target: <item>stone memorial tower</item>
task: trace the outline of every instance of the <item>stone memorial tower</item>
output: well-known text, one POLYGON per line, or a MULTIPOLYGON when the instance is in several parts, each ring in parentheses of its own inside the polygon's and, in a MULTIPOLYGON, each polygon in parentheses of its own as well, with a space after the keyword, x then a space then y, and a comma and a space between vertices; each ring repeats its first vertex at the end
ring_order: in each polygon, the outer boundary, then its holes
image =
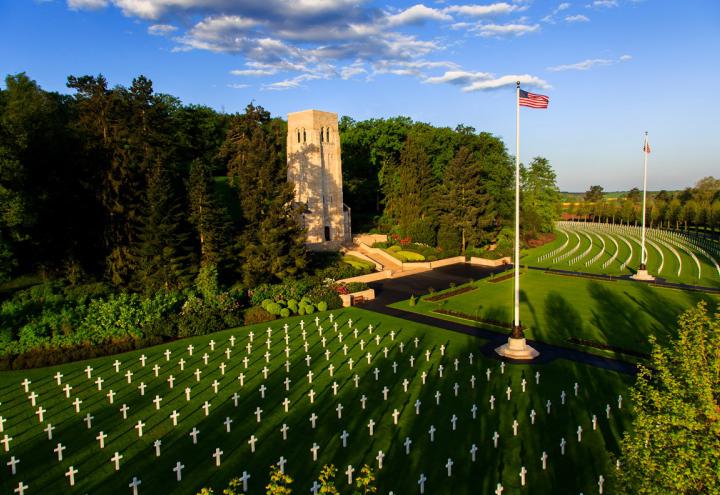
POLYGON ((288 170, 288 181, 295 185, 295 201, 303 205, 302 224, 307 231, 307 243, 309 249, 324 250, 338 249, 342 244, 351 242, 350 210, 343 202, 341 153, 337 114, 315 110, 307 110, 288 114, 287 158, 288 170))

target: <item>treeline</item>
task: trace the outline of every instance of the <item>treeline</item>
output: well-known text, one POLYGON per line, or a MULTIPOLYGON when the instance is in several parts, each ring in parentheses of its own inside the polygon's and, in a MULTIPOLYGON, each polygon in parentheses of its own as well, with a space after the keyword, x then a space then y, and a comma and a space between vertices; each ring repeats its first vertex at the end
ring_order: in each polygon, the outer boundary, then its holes
MULTIPOLYGON (((352 208, 354 227, 373 228, 419 243, 440 247, 449 252, 466 253, 498 240, 504 226, 512 225, 514 201, 514 160, 498 137, 461 125, 453 129, 435 127, 403 117, 357 122, 344 116, 340 121, 345 200, 352 208)), ((522 169, 522 188, 523 234, 531 239, 541 232, 552 231, 553 222, 559 215, 559 196, 555 174, 545 158, 535 158, 529 166, 522 169)))
POLYGON ((44 91, 23 73, 6 77, 6 88, 0 95, 0 281, 19 273, 42 272, 77 279, 86 275, 99 276, 119 288, 148 292, 189 286, 202 266, 215 266, 222 281, 240 281, 246 287, 265 282, 276 282, 304 270, 307 264, 301 229, 292 208, 292 186, 286 180, 285 138, 286 124, 260 107, 249 105, 243 114, 225 115, 203 106, 182 105, 177 98, 154 92, 151 81, 141 76, 133 80, 131 87, 110 87, 103 76, 68 77, 70 96, 44 91), (230 198, 222 199, 215 176, 227 177, 230 198), (226 205, 240 205, 234 218, 226 205))
MULTIPOLYGON (((693 186, 677 192, 669 192, 664 190, 654 194, 648 194, 646 201, 646 224, 651 227, 700 232, 712 234, 720 230, 720 180, 710 176, 700 180, 693 186)), ((635 187, 623 197, 616 199, 605 198, 602 186, 594 185, 584 195, 584 202, 569 207, 567 213, 577 219, 602 222, 632 224, 639 225, 642 221, 642 192, 635 187)))

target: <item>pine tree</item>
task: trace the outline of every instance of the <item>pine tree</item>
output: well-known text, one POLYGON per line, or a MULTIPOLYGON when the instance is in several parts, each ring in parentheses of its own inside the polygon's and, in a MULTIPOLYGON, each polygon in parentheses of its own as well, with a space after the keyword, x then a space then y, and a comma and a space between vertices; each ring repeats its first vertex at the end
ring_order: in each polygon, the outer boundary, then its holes
POLYGON ((299 222, 299 211, 293 206, 294 192, 293 185, 287 181, 287 166, 285 154, 285 124, 269 118, 269 114, 260 107, 249 105, 245 114, 237 117, 231 124, 226 143, 223 150, 229 161, 228 168, 231 186, 237 190, 243 217, 241 232, 237 237, 236 248, 240 261, 238 268, 244 284, 249 287, 264 282, 275 282, 296 274, 304 269, 307 263, 307 255, 304 245, 305 236, 299 222))
POLYGON ((148 182, 145 208, 138 236, 140 241, 137 259, 138 270, 135 282, 147 292, 151 292, 161 289, 169 290, 184 287, 192 280, 194 268, 189 232, 184 222, 183 210, 178 200, 178 194, 167 169, 161 162, 157 162, 151 172, 148 182))
POLYGON ((202 266, 223 264, 228 256, 227 238, 230 232, 229 218, 226 209, 219 205, 215 191, 213 178, 210 169, 205 162, 196 159, 191 163, 188 184, 188 191, 190 211, 189 219, 195 228, 200 246, 200 262, 202 266))
POLYGON ((398 165, 387 170, 383 182, 383 187, 386 198, 386 209, 385 214, 392 223, 396 224, 401 234, 410 234, 414 240, 434 244, 432 232, 434 228, 435 218, 436 190, 435 181, 428 156, 419 140, 411 134, 406 141, 400 156, 400 161, 398 165), (419 233, 422 238, 418 238, 419 233))
POLYGON ((441 207, 444 212, 444 224, 460 229, 460 236, 461 252, 464 253, 468 245, 475 245, 482 236, 482 229, 491 224, 495 214, 491 207, 489 197, 484 188, 481 178, 482 168, 476 156, 468 146, 462 146, 446 167, 439 197, 441 207))

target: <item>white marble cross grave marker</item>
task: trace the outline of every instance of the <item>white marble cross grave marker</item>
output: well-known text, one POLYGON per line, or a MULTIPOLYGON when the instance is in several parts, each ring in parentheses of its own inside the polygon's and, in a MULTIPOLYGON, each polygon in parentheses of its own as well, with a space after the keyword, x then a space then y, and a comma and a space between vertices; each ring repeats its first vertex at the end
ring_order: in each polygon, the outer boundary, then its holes
POLYGON ((544 450, 540 459, 541 459, 542 464, 542 469, 545 470, 546 470, 547 466, 547 462, 548 456, 546 452, 544 450))
POLYGON ((145 425, 140 419, 137 424, 136 423, 135 428, 138 432, 138 437, 142 437, 143 435, 143 429, 145 425))
POLYGON ((99 442, 99 447, 100 449, 104 449, 105 438, 109 435, 106 434, 102 431, 101 430, 96 438, 99 442))
POLYGON ((218 468, 221 464, 221 456, 223 455, 223 451, 218 448, 217 447, 212 455, 215 459, 216 468, 217 466, 218 468))
POLYGON ((172 470, 176 473, 176 481, 181 481, 182 477, 182 470, 185 466, 179 461, 178 460, 175 466, 172 470))
POLYGON ((348 432, 344 430, 340 436, 342 441, 343 448, 346 448, 347 446, 347 440, 349 436, 348 432))
POLYGON ((317 443, 313 443, 312 448, 311 446, 310 450, 312 454, 313 461, 317 461, 317 453, 319 449, 319 445, 318 447, 317 443))
POLYGON ((565 447, 567 442, 566 441, 563 436, 563 438, 561 438, 560 446, 561 448, 561 455, 565 455, 565 447))
POLYGON ((382 469, 383 464, 383 460, 385 456, 385 455, 382 450, 379 450, 377 455, 376 458, 376 459, 378 463, 378 468, 379 470, 382 469))
POLYGON ((68 470, 65 474, 66 477, 69 477, 69 482, 70 486, 74 486, 75 484, 75 475, 80 471, 76 469, 71 465, 68 470))
POLYGON ((499 433, 496 431, 495 431, 492 438, 494 444, 494 448, 496 448, 498 447, 499 433))
POLYGON ((521 486, 525 486, 526 481, 526 477, 527 471, 525 467, 526 466, 522 466, 520 471, 519 476, 521 480, 521 486))
POLYGON ((369 419, 371 420, 368 422, 369 435, 372 436, 374 435, 374 429, 375 423, 373 419, 369 419))
POLYGON ((434 442, 434 435, 436 431, 436 427, 435 429, 434 425, 431 425, 428 431, 430 438, 431 443, 434 442))
POLYGON ((453 476, 452 475, 452 467, 454 463, 453 462, 451 458, 448 458, 448 460, 445 466, 447 470, 448 476, 449 477, 453 476))
POLYGON ((132 481, 130 482, 129 486, 133 491, 133 495, 138 495, 139 491, 138 490, 139 485, 141 484, 141 480, 136 478, 137 477, 133 477, 132 481))
POLYGON ((18 487, 14 489, 14 492, 18 494, 19 495, 24 495, 24 490, 29 488, 29 485, 28 485, 21 481, 20 483, 19 481, 18 487))
POLYGON ((114 463, 115 469, 115 471, 119 471, 120 467, 120 460, 125 456, 118 454, 120 453, 116 451, 113 456, 110 460, 110 462, 114 463))
MULTIPOLYGON (((58 443, 56 447, 53 451, 57 454, 58 460, 60 463, 63 459, 63 451, 67 448, 60 443, 58 443)), ((6 446, 6 450, 7 452, 7 448, 6 446)))
POLYGON ((195 427, 193 427, 193 428, 189 434, 189 436, 191 436, 193 440, 193 445, 197 444, 197 440, 198 434, 201 432, 195 427))
POLYGON ((11 469, 11 473, 13 476, 16 475, 16 465, 21 462, 19 461, 21 460, 17 459, 13 456, 12 455, 10 459, 7 463, 7 464, 11 469))
POLYGON ((250 444, 251 449, 251 453, 254 453, 255 451, 255 445, 258 439, 253 434, 248 441, 249 446, 250 444))

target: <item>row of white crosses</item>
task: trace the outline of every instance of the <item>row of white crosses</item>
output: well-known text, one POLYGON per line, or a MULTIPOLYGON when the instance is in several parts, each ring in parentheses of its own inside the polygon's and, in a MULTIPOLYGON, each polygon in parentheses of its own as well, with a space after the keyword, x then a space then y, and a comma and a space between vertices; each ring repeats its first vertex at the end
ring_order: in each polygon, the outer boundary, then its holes
MULTIPOLYGON (((54 450, 60 463, 63 459, 63 452, 67 447, 58 442, 54 450)), ((229 360, 232 352, 231 348, 235 346, 236 337, 232 334, 229 339, 230 347, 225 349, 225 357, 229 360)), ((139 419, 135 427, 138 437, 142 437, 146 424, 139 419)), ((71 466, 67 476, 71 485, 74 486, 77 469, 71 466)), ((72 403, 75 413, 80 414, 82 399, 76 396, 72 403)), ((97 439, 101 449, 105 449, 105 439, 109 436, 100 430, 97 439)), ((0 441, 4 444, 6 453, 10 451, 10 444, 13 439, 6 434, 0 441)), ((70 399, 73 386, 66 382, 62 390, 66 398, 70 399)), ((119 471, 119 462, 122 457, 117 451, 110 461, 115 465, 115 469, 119 471)), ((36 413, 41 424, 45 421, 44 415, 47 410, 40 406, 36 413)), ((94 369, 88 365, 84 371, 87 382, 92 379, 94 369)), ((107 381, 99 375, 94 382, 98 391, 102 391, 103 382, 107 381)), ((52 440, 55 427, 48 423, 45 429, 49 440, 52 440)), ((132 384, 134 373, 129 368, 124 375, 128 384, 132 384)), ((128 416, 129 407, 125 403, 119 409, 125 421, 128 416)), ((57 372, 53 377, 58 386, 62 385, 64 374, 57 372)), ((157 394, 153 400, 156 410, 160 410, 162 398, 157 394)), ((113 404, 116 393, 111 388, 107 394, 109 404, 113 404)), ((88 428, 91 430, 93 417, 89 412, 84 419, 88 428)), ((12 473, 16 474, 16 465, 21 461, 13 457, 8 465, 12 465, 12 473)), ((116 359, 112 366, 116 374, 120 373, 121 362, 116 359)), ((38 395, 33 391, 28 397, 34 408, 38 395)), ((26 378, 21 384, 25 392, 29 392, 30 380, 26 378)), ((170 418, 176 427, 179 414, 174 409, 170 418)), ((144 353, 138 360, 143 368, 147 365, 147 357, 144 353)), ((159 377, 160 366, 156 363, 152 368, 155 378, 159 377)), ((206 401, 202 406, 205 416, 209 415, 210 404, 206 401)), ((146 384, 142 381, 138 387, 141 396, 145 395, 146 384)), ((165 362, 169 362, 172 352, 169 348, 164 351, 165 362)), ((288 325, 285 324, 286 355, 288 355, 288 325)), ((175 378, 171 374, 167 380, 170 389, 173 389, 175 378)), ((182 372, 185 367, 185 361, 183 357, 177 362, 182 372)), ((192 356, 195 348, 191 343, 187 348, 188 356, 192 356)), ((201 371, 198 367, 194 373, 197 382, 200 382, 201 371)), ((190 401, 190 387, 185 387, 185 400, 190 401)), ((266 343, 269 350, 271 343, 270 336, 272 331, 268 326, 268 337, 266 343)), ((250 331, 250 339, 247 345, 248 354, 250 354, 253 335, 250 331)), ((0 415, 0 432, 4 431, 5 419, 0 415)), ((159 456, 161 440, 156 440, 154 446, 159 456)), ((219 384, 216 379, 212 384, 214 392, 218 393, 219 384)), ((225 375, 226 364, 222 362, 219 367, 221 374, 225 375)), ((202 357, 204 365, 208 365, 209 356, 206 352, 202 357)), ((211 351, 215 350, 216 341, 212 340, 208 344, 211 351)), ((247 356, 243 359, 244 368, 248 368, 249 360, 247 356)), ((244 379, 244 374, 240 373, 239 380, 242 387, 244 379)), ((265 362, 269 362, 270 353, 265 352, 265 362)), ((253 452, 255 439, 253 435, 250 442, 253 452)), ((226 418, 225 424, 229 431, 230 418, 226 418)), ((234 394, 233 399, 237 408, 238 395, 234 394)), ((307 343, 303 328, 303 338, 307 352, 307 343)), ((268 368, 263 369, 265 379, 267 379, 268 368)), ((265 387, 263 384, 260 390, 264 398, 265 387)), ((196 443, 197 429, 193 428, 194 438, 196 443)), ((286 371, 289 372, 289 362, 286 361, 286 371)), ((138 481, 133 487, 133 491, 137 491, 138 481)), ((319 321, 317 317, 315 323, 319 328, 319 321)), ((325 338, 323 338, 323 347, 325 347, 325 338)), ((300 327, 305 327, 302 321, 300 327)), ((357 329, 354 336, 357 337, 357 329)), ((337 332, 337 322, 335 328, 337 332)))
MULTIPOLYGON (((139 437, 142 437, 145 424, 140 420, 135 426, 139 437)), ((115 469, 119 471, 119 460, 122 458, 117 451, 111 460, 115 465, 115 469)), ((307 352, 308 346, 306 338, 306 332, 304 328, 304 322, 301 322, 301 326, 305 351, 307 352)), ((71 466, 68 476, 72 485, 74 483, 74 477, 78 471, 71 466)), ((222 452, 218 447, 214 454, 215 462, 219 465, 222 452)), ((104 439, 108 436, 101 432, 98 436, 98 440, 100 444, 100 448, 104 448, 104 439)), ((378 463, 378 468, 382 468, 382 461, 384 454, 380 450, 376 459, 378 463)), ((314 461, 317 457, 318 446, 314 443, 311 450, 314 461)), ((62 458, 62 451, 65 448, 59 443, 56 450, 60 461, 62 458)), ((178 467, 181 463, 178 461, 176 473, 178 481, 181 479, 181 472, 184 466, 178 467)), ((246 347, 249 355, 251 352, 253 336, 250 332, 250 338, 246 347)), ((157 395, 154 400, 156 410, 160 409, 161 398, 157 395)), ((251 449, 254 453, 256 439, 254 434, 248 443, 251 445, 251 449)), ((174 426, 177 425, 177 410, 170 415, 174 426)), ((93 369, 89 366, 85 371, 88 380, 91 379, 93 369)), ((120 363, 117 359, 113 365, 115 373, 119 373, 120 363)), ((392 414, 394 424, 398 424, 398 412, 396 409, 392 414)), ((198 431, 194 426, 191 435, 196 444, 198 431)), ((338 404, 337 411, 338 419, 342 418, 342 404, 338 404)), ((129 369, 125 375, 128 383, 131 383, 132 377, 132 373, 129 369)), ((96 383, 99 392, 102 388, 102 383, 101 376, 97 378, 96 383)), ((260 422, 262 410, 258 407, 255 412, 258 422, 260 422)), ((207 401, 202 406, 207 417, 210 405, 207 401)), ((89 429, 91 426, 92 418, 89 413, 85 419, 89 429)), ((127 407, 124 403, 121 409, 124 418, 127 418, 127 407)), ((171 350, 166 350, 164 354, 166 362, 170 360, 171 350)), ((192 356, 195 347, 191 345, 187 348, 188 356, 192 356)), ((259 390, 262 398, 264 398, 266 389, 264 383, 259 390)), ((287 425, 284 424, 282 430, 283 438, 287 438, 287 425)), ((387 401, 388 388, 384 386, 383 393, 383 398, 387 401)), ((54 377, 60 386, 62 375, 58 373, 54 377)), ((231 418, 226 418, 225 424, 229 433, 231 418)), ((342 342, 342 332, 338 332, 336 321, 335 328, 338 338, 342 342)), ((337 382, 333 382, 333 395, 337 395, 337 382)), ((376 367, 373 373, 376 382, 378 379, 379 371, 376 367)), ((373 433, 373 420, 368 424, 371 437, 373 433)), ((271 329, 268 328, 267 346, 270 347, 270 339, 271 329)), ((144 367, 147 359, 145 355, 140 357, 140 361, 144 367)), ((154 375, 158 378, 158 365, 156 364, 153 368, 154 375)), ((343 444, 346 445, 347 441, 347 432, 343 431, 343 444)), ((160 441, 158 439, 155 444, 156 450, 159 456, 160 441)), ((285 324, 286 335, 285 339, 286 347, 286 356, 288 347, 287 328, 285 324)), ((439 375, 443 377, 443 365, 441 364, 438 368, 439 375)), ((286 412, 288 411, 288 400, 286 397, 283 404, 286 412)), ((456 426, 457 417, 453 416, 452 425, 453 431, 456 426)), ((414 367, 414 355, 409 358, 410 367, 414 367)), ((173 379, 171 374, 168 380, 171 390, 173 387, 173 379)), ((207 353, 203 355, 203 361, 207 367, 208 357, 207 353)), ((312 369, 308 373, 308 381, 312 384, 312 369)), ((425 352, 426 361, 430 361, 430 352, 429 350, 425 352)), ((407 392, 408 383, 406 378, 403 382, 404 390, 407 392)), ((311 417, 314 429, 317 417, 313 414, 311 417)), ((397 363, 393 362, 393 374, 397 373, 397 363)), ((356 374, 354 378, 356 388, 357 389, 359 376, 356 374)), ((310 356, 306 354, 306 363, 310 368, 310 356)), ((286 378, 285 385, 286 390, 289 390, 289 378, 286 378)), ((320 334, 322 335, 322 330, 316 319, 316 325, 320 334)), ((234 347, 234 343, 235 336, 230 337, 231 347, 234 347)), ((456 358, 454 362, 454 367, 457 372, 458 369, 458 361, 456 358)), ((423 372, 422 379, 424 385, 427 376, 426 372, 423 372)), ((456 383, 454 389, 456 398, 458 394, 458 384, 456 383)), ((313 401, 313 391, 312 388, 309 395, 311 404, 313 401)), ((376 334, 376 344, 379 346, 381 338, 376 334)), ((226 357, 229 359, 231 351, 229 347, 226 351, 226 357)), ((216 394, 218 386, 216 381, 212 383, 216 394)), ((449 460, 448 474, 451 472, 452 464, 451 460, 449 460)), ((333 373, 332 363, 328 369, 331 377, 333 373)), ((200 381, 198 368, 195 373, 197 381, 200 381)), ((364 350, 364 342, 361 338, 360 350, 364 350)), ((356 341, 358 337, 357 328, 353 333, 356 341)), ((438 404, 440 400, 439 391, 435 396, 438 404)), ((440 349, 442 355, 445 355, 445 349, 442 345, 440 349)), ((505 364, 501 363, 501 373, 504 373, 505 364)), ((395 332, 391 332, 391 340, 395 340, 395 332)), ((189 400, 189 388, 186 388, 186 392, 187 400, 189 400)), ((487 379, 490 380, 490 375, 491 371, 487 369, 487 379)), ((363 410, 365 407, 365 398, 363 395, 362 402, 363 410)), ((79 407, 76 401, 75 406, 76 413, 79 412, 79 407)), ((515 435, 517 433, 517 420, 514 424, 515 435)), ((264 377, 267 378, 267 366, 264 369, 264 377)), ((387 357, 388 350, 386 346, 384 350, 385 357, 387 357)), ((22 383, 27 391, 29 383, 22 383)), ((237 407, 237 393, 233 397, 237 407)), ((214 341, 211 341, 210 346, 214 351, 214 341)), ((184 369, 183 359, 178 364, 184 369)), ((50 439, 53 431, 50 428, 48 435, 50 439)), ((239 380, 242 386, 243 378, 241 373, 239 380)), ((472 387, 474 388, 475 375, 472 378, 472 387)), ((247 370, 247 357, 245 357, 244 364, 247 370)), ((326 344, 325 337, 322 337, 324 348, 326 344)), ((418 344, 417 337, 414 342, 417 349, 418 344)), ((29 399, 34 403, 36 395, 29 399)), ((472 412, 474 418, 477 410, 475 408, 472 412)), ((494 441, 497 447, 497 431, 494 441)), ((510 400, 510 389, 508 388, 508 400, 510 400)), ((352 321, 348 321, 348 328, 352 325, 352 321)), ((66 396, 69 397, 68 389, 65 389, 66 396)), ((405 343, 400 343, 401 351, 405 343)), ((416 403, 416 408, 419 412, 419 404, 416 403)), ((474 461, 475 452, 471 452, 474 461)), ((369 326, 370 333, 372 333, 372 326, 369 326)), ((472 364, 472 355, 470 355, 470 363, 472 364)), ((524 392, 525 388, 524 381, 522 385, 524 392)), ((141 389, 141 395, 144 395, 144 390, 141 389)), ((112 404, 112 395, 109 398, 112 404)), ((431 438, 434 433, 431 429, 431 438)), ((137 490, 137 485, 132 489, 137 490)), ((348 365, 352 370, 352 364, 348 365)), ((289 373, 289 367, 285 370, 289 373)), ((223 376, 225 372, 223 368, 222 372, 223 376)), ((537 381, 540 375, 536 375, 537 381)), ((370 361, 370 357, 368 357, 368 364, 370 361)), ((349 363, 353 362, 351 357, 349 363)), ((494 406, 491 401, 491 408, 494 406)))

